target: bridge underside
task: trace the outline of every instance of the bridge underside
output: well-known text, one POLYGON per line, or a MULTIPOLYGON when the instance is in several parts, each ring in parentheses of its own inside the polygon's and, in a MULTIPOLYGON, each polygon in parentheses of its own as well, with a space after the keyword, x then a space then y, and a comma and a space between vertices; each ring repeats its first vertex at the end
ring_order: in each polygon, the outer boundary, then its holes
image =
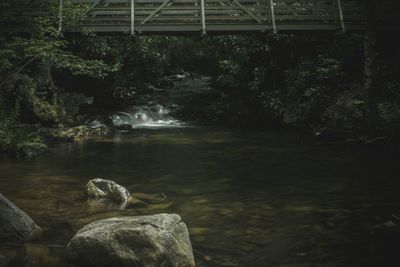
MULTIPOLYGON (((296 31, 308 31, 363 30, 365 26, 365 10, 357 1, 345 0, 69 0, 76 4, 80 4, 88 8, 87 17, 80 26, 94 32, 123 32, 135 34, 147 34, 222 33, 296 31)), ((22 15, 27 16, 52 16, 43 6, 44 2, 52 2, 59 5, 68 0, 33 0, 31 5, 24 9, 22 15)), ((62 31, 81 31, 82 27, 65 27, 62 31)), ((64 5, 59 11, 68 12, 68 6, 64 5)), ((56 17, 61 14, 51 14, 56 17)))

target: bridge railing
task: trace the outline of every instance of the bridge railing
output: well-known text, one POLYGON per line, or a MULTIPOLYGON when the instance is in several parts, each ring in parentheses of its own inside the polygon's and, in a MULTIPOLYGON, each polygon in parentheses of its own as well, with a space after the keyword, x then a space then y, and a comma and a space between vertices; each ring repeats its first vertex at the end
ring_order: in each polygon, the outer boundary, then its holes
MULTIPOLYGON (((205 32, 212 31, 225 32, 238 31, 267 31, 275 29, 282 31, 309 30, 326 30, 363 29, 365 22, 365 12, 359 1, 345 0, 69 0, 77 4, 86 4, 89 8, 88 15, 82 26, 97 32, 130 32, 134 33, 157 32, 192 32, 201 31, 205 32)), ((45 7, 42 3, 51 2, 57 4, 61 0, 32 0, 33 4, 25 8, 21 15, 28 16, 58 16, 45 7)), ((76 28, 70 28, 69 31, 80 30, 76 28)))

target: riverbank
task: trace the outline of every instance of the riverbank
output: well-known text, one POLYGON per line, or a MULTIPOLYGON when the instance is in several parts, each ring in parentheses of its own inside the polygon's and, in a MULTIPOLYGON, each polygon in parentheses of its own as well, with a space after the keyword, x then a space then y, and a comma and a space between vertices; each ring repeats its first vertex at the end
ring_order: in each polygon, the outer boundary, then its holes
POLYGON ((109 135, 112 131, 111 128, 103 124, 96 126, 84 125, 65 127, 41 127, 37 125, 34 125, 25 124, 16 126, 13 133, 8 133, 9 139, 7 140, 3 140, 4 143, 7 142, 7 146, 3 143, 4 148, 1 152, 6 155, 22 157, 33 157, 46 152, 55 145, 59 143, 77 142, 88 137, 109 135))
POLYGON ((81 108, 77 107, 78 114, 69 119, 74 122, 74 126, 49 127, 42 127, 38 124, 17 126, 14 134, 10 134, 10 138, 18 137, 8 153, 32 156, 47 151, 46 147, 58 142, 74 142, 89 136, 100 136, 109 134, 114 131, 129 131, 133 128, 150 127, 169 127, 195 124, 204 125, 216 125, 240 129, 257 129, 265 131, 276 130, 287 130, 302 133, 310 140, 332 143, 377 147, 391 151, 398 151, 400 147, 400 135, 394 131, 390 132, 381 130, 373 133, 356 127, 334 128, 319 124, 313 125, 308 123, 299 124, 292 120, 288 120, 287 116, 274 114, 263 107, 248 104, 249 99, 226 97, 223 90, 215 88, 218 84, 212 77, 180 70, 175 73, 163 77, 157 86, 150 84, 143 85, 141 92, 135 95, 135 99, 115 103, 112 107, 103 107, 91 98, 80 94, 78 103, 83 103, 81 108), (18 141, 19 129, 26 132, 26 137, 18 141), (18 143, 22 144, 19 150, 18 143), (93 120, 88 120, 89 116, 93 120), (82 121, 87 121, 83 125, 82 121))

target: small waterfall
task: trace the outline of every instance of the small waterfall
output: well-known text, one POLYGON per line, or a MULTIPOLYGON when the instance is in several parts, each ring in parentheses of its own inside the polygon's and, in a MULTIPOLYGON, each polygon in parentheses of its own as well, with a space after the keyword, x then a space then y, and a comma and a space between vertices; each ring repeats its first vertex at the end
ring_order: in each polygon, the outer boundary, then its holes
POLYGON ((169 109, 161 105, 155 105, 153 106, 140 106, 132 108, 126 112, 119 112, 113 113, 110 117, 114 126, 118 128, 128 129, 135 128, 150 128, 173 127, 181 127, 185 124, 173 118, 168 114, 170 113, 169 109))

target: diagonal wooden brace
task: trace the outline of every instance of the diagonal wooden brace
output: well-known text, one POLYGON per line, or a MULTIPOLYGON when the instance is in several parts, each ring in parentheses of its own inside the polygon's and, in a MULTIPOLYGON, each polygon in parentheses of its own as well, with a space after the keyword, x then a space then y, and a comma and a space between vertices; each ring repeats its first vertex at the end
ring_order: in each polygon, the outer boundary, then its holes
POLYGON ((246 13, 259 23, 261 24, 262 23, 260 19, 245 7, 237 0, 232 0, 232 2, 233 2, 238 6, 246 13))
POLYGON ((174 0, 165 0, 158 8, 142 21, 141 24, 145 24, 147 22, 152 18, 164 7, 169 3, 173 1, 174 0))

